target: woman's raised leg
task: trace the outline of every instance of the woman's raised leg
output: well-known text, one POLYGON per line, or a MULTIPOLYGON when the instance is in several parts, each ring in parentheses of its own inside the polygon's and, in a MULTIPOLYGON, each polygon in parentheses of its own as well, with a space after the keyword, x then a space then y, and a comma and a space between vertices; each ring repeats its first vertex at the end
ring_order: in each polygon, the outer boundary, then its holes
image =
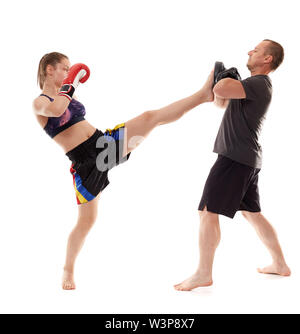
POLYGON ((139 145, 152 130, 159 125, 170 123, 175 121, 183 116, 186 112, 203 103, 208 102, 212 102, 214 99, 214 95, 212 90, 213 80, 213 70, 208 77, 207 81, 199 91, 192 95, 160 109, 156 110, 147 111, 136 117, 126 122, 125 123, 125 128, 124 145, 123 156, 126 155, 139 145))
POLYGON ((84 204, 78 205, 78 219, 76 225, 70 234, 68 240, 66 258, 64 269, 62 287, 66 290, 70 290, 75 289, 74 274, 74 267, 76 258, 84 243, 86 237, 91 228, 96 220, 98 211, 98 205, 100 194, 100 192, 93 200, 84 204))

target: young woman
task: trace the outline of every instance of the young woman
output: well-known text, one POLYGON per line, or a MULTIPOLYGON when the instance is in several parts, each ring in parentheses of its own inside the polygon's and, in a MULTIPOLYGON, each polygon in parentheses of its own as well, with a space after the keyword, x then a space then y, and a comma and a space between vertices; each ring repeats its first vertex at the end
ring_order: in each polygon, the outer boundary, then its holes
POLYGON ((67 56, 57 52, 53 52, 43 56, 39 63, 38 74, 38 82, 42 91, 41 95, 34 99, 33 104, 34 113, 40 125, 55 142, 60 145, 71 162, 70 172, 73 177, 73 181, 78 207, 78 216, 77 223, 69 236, 62 285, 63 289, 75 289, 74 274, 74 267, 76 258, 90 229, 96 220, 99 195, 109 183, 107 175, 110 169, 128 159, 132 150, 157 126, 175 121, 183 116, 186 112, 203 103, 214 101, 214 96, 212 91, 213 79, 213 70, 202 88, 194 94, 160 109, 147 111, 124 123, 119 124, 113 129, 107 129, 104 133, 93 126, 84 117, 86 113, 83 105, 73 95, 74 91, 78 84, 86 81, 89 76, 89 69, 84 64, 78 64, 71 66, 67 56))

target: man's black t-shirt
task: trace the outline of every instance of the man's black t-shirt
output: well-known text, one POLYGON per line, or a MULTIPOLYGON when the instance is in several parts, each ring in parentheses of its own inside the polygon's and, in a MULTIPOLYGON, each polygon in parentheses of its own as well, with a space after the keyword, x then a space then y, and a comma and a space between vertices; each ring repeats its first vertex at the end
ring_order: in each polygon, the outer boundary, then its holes
POLYGON ((225 112, 214 144, 214 152, 246 165, 256 168, 261 168, 262 162, 262 150, 258 140, 262 125, 272 97, 272 85, 269 76, 265 75, 256 75, 240 81, 244 88, 247 97, 243 99, 231 99, 225 112))

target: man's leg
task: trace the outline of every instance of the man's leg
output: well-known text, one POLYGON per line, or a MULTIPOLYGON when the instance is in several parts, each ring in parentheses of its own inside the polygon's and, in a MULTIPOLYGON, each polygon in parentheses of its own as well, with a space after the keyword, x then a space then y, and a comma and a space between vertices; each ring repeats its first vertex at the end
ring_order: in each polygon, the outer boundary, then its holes
POLYGON ((192 276, 181 283, 174 286, 176 290, 184 291, 188 291, 198 287, 212 285, 213 282, 212 277, 212 269, 215 251, 220 241, 220 231, 218 214, 213 213, 208 211, 205 206, 202 212, 199 209, 200 221, 199 242, 200 258, 198 267, 196 271, 192 276))
POLYGON ((264 268, 257 268, 258 272, 262 273, 271 274, 276 274, 286 276, 290 276, 291 272, 285 261, 275 230, 265 217, 260 212, 256 212, 242 211, 243 216, 249 221, 256 231, 258 235, 269 251, 272 257, 273 261, 271 265, 264 268))

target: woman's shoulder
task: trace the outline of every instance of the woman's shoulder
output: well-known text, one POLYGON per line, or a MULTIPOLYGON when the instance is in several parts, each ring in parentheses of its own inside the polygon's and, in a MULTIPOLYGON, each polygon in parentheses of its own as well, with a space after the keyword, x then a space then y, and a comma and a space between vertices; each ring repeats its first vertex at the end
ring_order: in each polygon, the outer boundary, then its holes
POLYGON ((46 95, 42 94, 38 95, 35 99, 34 97, 33 103, 33 106, 37 108, 42 107, 46 104, 48 104, 53 101, 53 98, 50 97, 46 95))
POLYGON ((35 115, 37 120, 39 124, 43 127, 45 126, 48 120, 48 117, 40 114, 39 113, 38 111, 46 107, 50 102, 46 97, 40 95, 35 98, 34 98, 32 106, 33 106, 34 115, 35 115))

